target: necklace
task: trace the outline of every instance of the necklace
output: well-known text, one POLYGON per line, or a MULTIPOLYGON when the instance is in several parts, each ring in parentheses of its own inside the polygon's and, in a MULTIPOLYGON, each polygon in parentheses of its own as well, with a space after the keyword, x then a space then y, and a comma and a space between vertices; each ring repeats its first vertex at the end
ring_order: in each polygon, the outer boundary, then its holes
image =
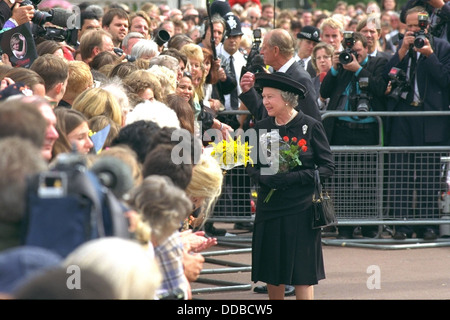
POLYGON ((279 124, 276 119, 275 117, 274 121, 275 119, 275 124, 278 126, 286 125, 287 124, 294 119, 298 112, 294 110, 292 113, 292 114, 288 120, 288 121, 283 124, 279 124))

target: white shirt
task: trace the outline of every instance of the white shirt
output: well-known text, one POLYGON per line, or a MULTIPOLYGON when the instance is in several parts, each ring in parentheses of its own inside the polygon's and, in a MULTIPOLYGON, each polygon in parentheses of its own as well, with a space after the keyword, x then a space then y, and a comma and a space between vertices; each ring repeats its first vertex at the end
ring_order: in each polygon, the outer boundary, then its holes
MULTIPOLYGON (((247 63, 247 62, 244 56, 240 51, 236 51, 233 55, 233 63, 235 71, 237 84, 237 92, 239 96, 242 92, 240 85, 240 78, 242 69, 247 63)), ((217 55, 220 57, 222 66, 228 67, 229 63, 230 54, 226 51, 223 46, 220 47, 218 46, 219 51, 217 51, 217 55)), ((228 94, 223 96, 225 100, 224 105, 226 110, 231 110, 230 101, 230 94, 228 94)))
POLYGON ((277 72, 281 72, 285 73, 291 66, 292 64, 296 62, 295 58, 293 57, 285 63, 281 68, 277 70, 277 72))

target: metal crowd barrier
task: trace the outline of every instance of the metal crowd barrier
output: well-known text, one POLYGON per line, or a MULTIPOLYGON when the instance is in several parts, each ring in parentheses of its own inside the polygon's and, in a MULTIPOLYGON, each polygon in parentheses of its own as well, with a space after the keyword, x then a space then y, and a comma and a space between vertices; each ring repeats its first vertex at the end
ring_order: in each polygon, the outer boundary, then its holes
MULTIPOLYGON (((434 241, 426 241, 422 239, 413 239, 397 240, 380 236, 385 229, 391 232, 396 226, 407 225, 439 225, 441 229, 446 226, 450 226, 450 215, 445 212, 442 207, 442 198, 449 190, 449 185, 444 180, 447 174, 448 167, 445 163, 445 159, 450 155, 450 146, 432 147, 428 146, 412 147, 385 147, 380 144, 376 146, 331 146, 336 164, 336 173, 325 184, 332 194, 338 218, 338 226, 378 226, 379 235, 373 239, 323 239, 324 244, 343 246, 354 246, 383 249, 395 249, 442 246, 450 246, 450 239, 441 237, 434 241), (404 159, 408 159, 408 166, 400 164, 404 159)), ((382 117, 409 116, 446 116, 450 118, 450 112, 446 111, 418 112, 366 112, 367 116, 374 116, 379 120, 380 138, 383 131, 382 117)), ((342 112, 335 111, 322 113, 322 118, 345 116, 361 116, 360 112, 342 112)))

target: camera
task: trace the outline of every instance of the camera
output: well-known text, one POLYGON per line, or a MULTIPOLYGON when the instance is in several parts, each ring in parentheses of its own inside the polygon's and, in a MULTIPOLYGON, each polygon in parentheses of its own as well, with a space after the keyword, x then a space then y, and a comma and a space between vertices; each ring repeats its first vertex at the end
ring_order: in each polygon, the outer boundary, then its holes
POLYGON ((368 77, 361 77, 359 80, 359 84, 360 92, 356 108, 356 111, 361 112, 368 112, 370 108, 369 105, 370 96, 368 91, 369 81, 368 77))
POLYGON ((260 53, 261 38, 262 36, 261 29, 253 29, 253 36, 254 40, 250 52, 246 58, 248 63, 242 67, 241 77, 248 71, 253 73, 264 72, 265 70, 265 66, 263 57, 260 53))
POLYGON ((369 78, 367 77, 361 77, 358 82, 359 87, 360 91, 358 94, 352 94, 349 98, 349 104, 351 107, 351 111, 363 112, 367 112, 370 111, 370 98, 371 98, 368 90, 369 82, 369 78))
POLYGON ((64 41, 68 44, 74 46, 77 44, 78 36, 78 30, 74 27, 72 28, 68 28, 68 21, 72 18, 73 12, 60 8, 55 8, 51 9, 47 12, 37 10, 37 7, 41 0, 25 0, 21 2, 21 6, 31 5, 35 8, 35 12, 31 22, 33 23, 32 28, 33 36, 35 40, 40 37, 46 40, 52 40, 60 42, 64 41), (43 27, 48 21, 57 27, 43 27))
POLYGON ((156 29, 153 35, 153 39, 157 44, 160 47, 164 46, 170 39, 171 38, 169 33, 165 29, 159 28, 160 29, 156 29))
POLYGON ((339 55, 339 62, 343 65, 345 65, 353 61, 353 59, 352 55, 358 56, 357 52, 352 49, 355 43, 354 37, 353 36, 353 32, 344 32, 344 51, 342 51, 339 55))
POLYGON ((405 100, 411 88, 410 84, 409 83, 406 79, 406 73, 404 70, 397 68, 393 67, 390 71, 389 73, 389 77, 391 80, 392 92, 388 95, 397 101, 401 98, 405 100))
MULTIPOLYGON (((122 49, 116 47, 112 50, 114 50, 114 53, 120 57, 122 57, 124 53, 122 49)), ((132 56, 127 54, 125 57, 126 60, 130 62, 132 62, 136 61, 136 57, 132 56)))
POLYGON ((52 15, 48 12, 42 11, 37 10, 37 5, 42 1, 40 0, 25 0, 21 2, 21 6, 24 6, 31 5, 35 8, 35 12, 33 17, 31 21, 35 24, 37 24, 41 26, 50 19, 51 19, 52 15))
POLYGON ((419 49, 423 47, 425 44, 425 40, 427 37, 425 31, 428 25, 428 15, 426 14, 419 14, 418 17, 418 24, 420 28, 420 30, 419 31, 414 33, 415 38, 414 42, 414 46, 419 49))

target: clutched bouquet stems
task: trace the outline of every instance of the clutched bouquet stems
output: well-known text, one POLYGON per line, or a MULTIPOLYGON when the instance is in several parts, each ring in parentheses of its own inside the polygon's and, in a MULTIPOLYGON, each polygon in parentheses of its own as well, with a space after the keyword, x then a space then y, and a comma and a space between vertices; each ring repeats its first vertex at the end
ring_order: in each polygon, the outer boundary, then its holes
MULTIPOLYGON (((268 155, 268 162, 271 166, 275 166, 278 168, 277 173, 286 173, 297 166, 301 166, 300 153, 307 151, 306 140, 295 137, 290 138, 286 136, 281 137, 277 131, 271 131, 261 137, 261 145, 265 150, 265 154, 268 155)), ((264 200, 264 203, 268 203, 270 199, 276 190, 275 188, 272 188, 264 200)))

